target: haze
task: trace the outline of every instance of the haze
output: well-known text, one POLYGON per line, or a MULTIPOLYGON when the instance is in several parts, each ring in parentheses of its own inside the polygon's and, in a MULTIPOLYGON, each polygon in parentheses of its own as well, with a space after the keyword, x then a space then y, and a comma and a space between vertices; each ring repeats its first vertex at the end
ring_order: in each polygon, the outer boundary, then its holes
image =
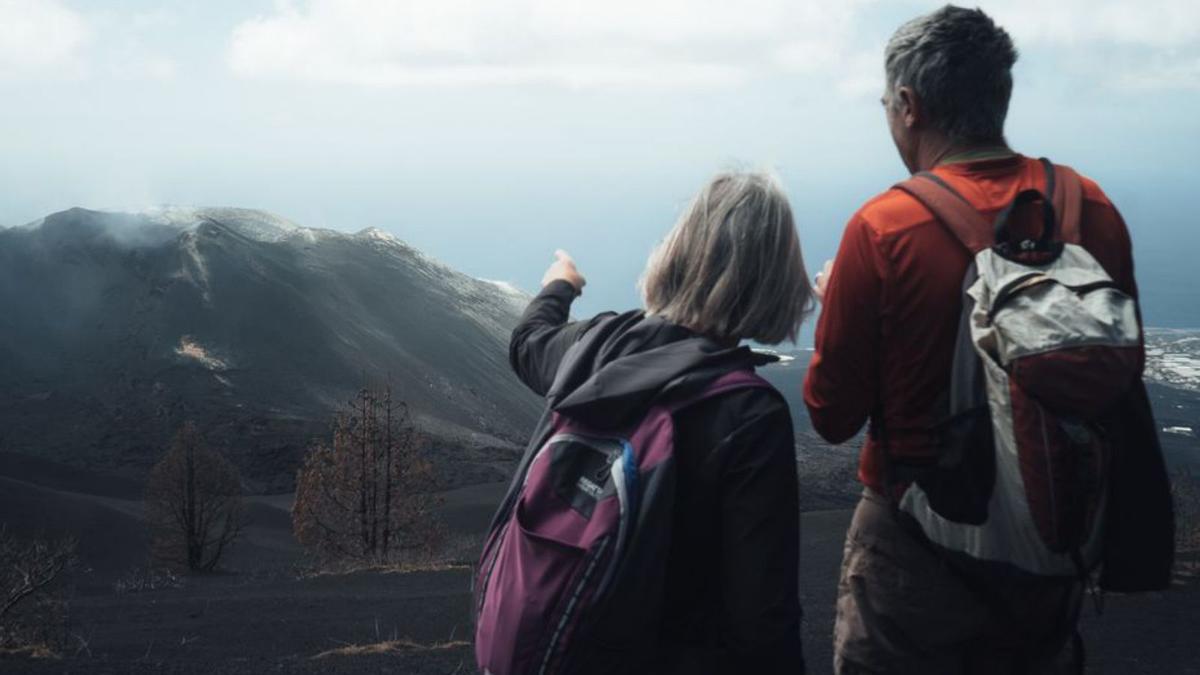
MULTIPOLYGON (((573 251, 590 282, 578 313, 636 305, 635 283, 646 255, 696 188, 713 171, 731 167, 774 168, 790 191, 811 271, 833 254, 845 221, 861 202, 904 176, 880 110, 883 44, 898 24, 940 2, 629 1, 607 2, 298 1, 110 2, 0 0, 0 225, 18 225, 69 207, 130 208, 165 203, 263 208, 305 225, 350 230, 379 226, 466 273, 534 290, 555 247, 573 251)), ((1200 242, 1193 210, 1200 145, 1200 6, 1190 1, 1099 2, 981 2, 1012 34, 1021 52, 1007 134, 1015 149, 1073 165, 1100 182, 1120 207, 1132 231, 1147 324, 1169 327, 1200 326, 1195 258, 1200 242)))

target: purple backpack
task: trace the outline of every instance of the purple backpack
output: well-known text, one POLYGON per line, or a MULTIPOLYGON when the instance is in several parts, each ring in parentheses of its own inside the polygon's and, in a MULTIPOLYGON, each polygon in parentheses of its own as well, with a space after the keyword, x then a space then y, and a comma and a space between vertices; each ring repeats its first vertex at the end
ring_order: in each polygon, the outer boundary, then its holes
POLYGON ((669 546, 674 503, 674 413, 702 400, 736 389, 772 386, 749 370, 736 370, 720 377, 697 393, 680 399, 656 402, 637 423, 627 428, 602 430, 591 428, 556 412, 550 414, 549 429, 502 506, 487 537, 475 580, 476 658, 481 672, 494 675, 569 673, 585 665, 594 672, 637 672, 635 660, 657 640, 665 563, 669 546))

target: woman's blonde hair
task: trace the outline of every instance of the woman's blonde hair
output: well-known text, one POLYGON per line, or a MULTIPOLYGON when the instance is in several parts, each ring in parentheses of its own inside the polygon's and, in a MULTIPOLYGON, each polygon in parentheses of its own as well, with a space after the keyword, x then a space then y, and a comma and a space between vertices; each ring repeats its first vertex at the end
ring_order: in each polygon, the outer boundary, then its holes
POLYGON ((767 345, 795 339, 800 325, 815 306, 790 206, 775 178, 763 173, 722 173, 713 178, 699 194, 650 257, 641 284, 646 311, 718 340, 750 339, 767 345))

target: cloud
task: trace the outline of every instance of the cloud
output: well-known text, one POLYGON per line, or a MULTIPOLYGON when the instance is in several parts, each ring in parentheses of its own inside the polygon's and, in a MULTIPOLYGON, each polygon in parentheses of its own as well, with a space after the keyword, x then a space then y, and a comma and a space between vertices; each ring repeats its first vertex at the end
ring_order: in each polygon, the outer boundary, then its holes
POLYGON ((1010 0, 985 6, 998 22, 1009 30, 1020 47, 1045 48, 1059 52, 1060 61, 1068 73, 1089 77, 1097 86, 1121 92, 1142 92, 1150 90, 1200 90, 1200 3, 1195 0, 1056 0, 1010 0))
POLYGON ((871 0, 815 3, 792 0, 612 0, 600 3, 577 0, 509 0, 502 2, 451 0, 310 0, 277 3, 274 12, 240 23, 233 32, 227 56, 232 71, 244 77, 380 86, 538 83, 579 87, 623 85, 695 86, 736 84, 775 71, 837 73, 853 42, 856 9, 871 0))
POLYGON ((96 77, 124 80, 171 80, 177 75, 177 61, 148 45, 164 30, 174 29, 178 22, 174 13, 161 9, 140 12, 120 11, 90 6, 85 14, 56 0, 0 0, 0 80, 17 80, 63 76, 70 79, 96 77))
POLYGON ((1065 0, 1011 0, 987 4, 984 9, 1022 41, 1027 42, 1069 46, 1074 45, 1103 44, 1149 48, 1171 48, 1195 45, 1200 38, 1200 3, 1192 0, 1065 0))
MULTIPOLYGON (((781 74, 804 75, 846 97, 874 96, 882 84, 880 52, 885 33, 868 31, 882 22, 899 22, 938 6, 941 0, 886 4, 877 0, 812 1, 796 0, 614 0, 602 3, 564 0, 280 0, 270 12, 238 24, 233 31, 226 56, 232 71, 241 77, 372 86, 547 84, 574 87, 613 86, 728 86, 781 74)), ((1200 57, 1200 3, 1195 0, 994 0, 984 6, 1029 52, 1061 52, 1055 64, 1102 87, 1145 89, 1200 88, 1200 76, 1193 65, 1200 57)))
POLYGON ((73 66, 81 50, 87 42, 90 34, 88 23, 82 15, 55 0, 0 0, 0 71, 10 76, 73 66))

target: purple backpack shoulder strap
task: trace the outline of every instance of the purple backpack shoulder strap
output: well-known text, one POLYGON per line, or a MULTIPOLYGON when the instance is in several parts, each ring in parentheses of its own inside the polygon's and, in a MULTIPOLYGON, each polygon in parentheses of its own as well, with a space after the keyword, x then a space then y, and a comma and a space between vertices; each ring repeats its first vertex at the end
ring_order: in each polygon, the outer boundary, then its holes
POLYGON ((696 393, 674 402, 668 407, 674 412, 706 399, 731 391, 740 389, 753 388, 773 389, 772 385, 760 376, 750 369, 741 369, 732 371, 720 376, 696 393))

